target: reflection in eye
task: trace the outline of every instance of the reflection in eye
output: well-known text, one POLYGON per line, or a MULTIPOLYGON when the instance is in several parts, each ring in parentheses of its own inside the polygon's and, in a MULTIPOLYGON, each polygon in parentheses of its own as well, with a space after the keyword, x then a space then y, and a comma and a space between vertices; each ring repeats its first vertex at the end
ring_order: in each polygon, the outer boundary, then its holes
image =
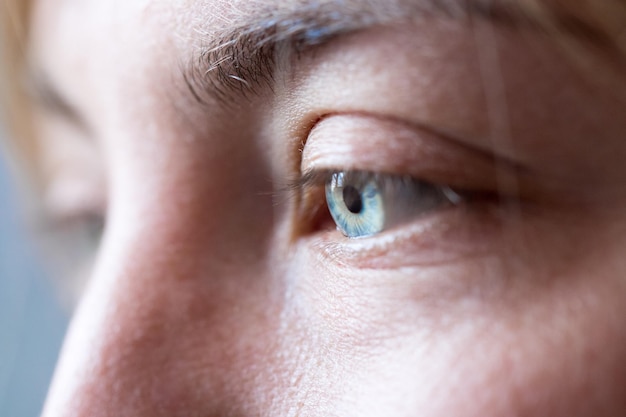
POLYGON ((462 198, 448 187, 430 184, 407 177, 348 171, 332 173, 326 183, 326 199, 330 213, 339 230, 347 237, 354 238, 370 236, 381 232, 388 228, 410 220, 415 217, 446 205, 459 203, 462 198))

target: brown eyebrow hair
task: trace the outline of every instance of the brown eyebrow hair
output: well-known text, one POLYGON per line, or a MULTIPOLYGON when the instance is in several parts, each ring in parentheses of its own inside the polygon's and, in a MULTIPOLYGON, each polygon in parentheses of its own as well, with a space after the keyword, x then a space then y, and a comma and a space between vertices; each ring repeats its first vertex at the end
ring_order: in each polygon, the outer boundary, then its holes
MULTIPOLYGON (((207 41, 190 63, 183 67, 183 77, 193 97, 202 104, 216 99, 223 103, 234 97, 245 97, 261 86, 272 88, 278 48, 287 48, 295 53, 296 57, 306 51, 326 43, 340 36, 378 26, 383 26, 406 22, 415 22, 421 19, 452 19, 468 23, 473 19, 483 19, 512 29, 529 28, 559 36, 563 35, 606 50, 614 49, 613 34, 598 22, 594 15, 581 16, 581 9, 564 8, 555 0, 415 0, 410 2, 393 0, 382 2, 347 0, 301 2, 291 8, 282 9, 276 5, 257 9, 226 30, 204 34, 207 41)), ((572 0, 572 3, 589 4, 587 0, 572 0)))

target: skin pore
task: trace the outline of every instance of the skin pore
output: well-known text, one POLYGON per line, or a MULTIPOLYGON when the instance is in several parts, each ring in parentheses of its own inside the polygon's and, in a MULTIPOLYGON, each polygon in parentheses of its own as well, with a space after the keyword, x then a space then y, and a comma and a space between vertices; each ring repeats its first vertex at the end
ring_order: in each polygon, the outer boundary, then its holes
POLYGON ((73 320, 43 415, 57 416, 619 416, 626 410, 626 329, 621 322, 626 313, 626 233, 626 142, 622 141, 625 88, 620 60, 580 34, 542 30, 520 3, 511 8, 435 6, 420 1, 362 2, 145 1, 37 0, 31 19, 29 61, 39 99, 34 116, 50 182, 46 195, 55 215, 65 220, 95 215, 106 217, 106 227, 92 273, 73 320), (404 214, 401 221, 373 236, 349 239, 336 229, 325 203, 324 178, 336 171, 373 173, 386 178, 409 178, 456 190, 462 201, 404 214))

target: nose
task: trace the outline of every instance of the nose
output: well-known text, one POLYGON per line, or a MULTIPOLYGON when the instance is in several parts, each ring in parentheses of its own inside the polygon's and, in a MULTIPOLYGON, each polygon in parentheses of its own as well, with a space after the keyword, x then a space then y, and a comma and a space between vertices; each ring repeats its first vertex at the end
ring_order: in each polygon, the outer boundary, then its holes
MULTIPOLYGON (((125 249, 117 248, 103 260, 78 310, 70 331, 44 413, 44 417, 95 416, 225 415, 227 408, 232 414, 234 405, 242 402, 236 399, 248 391, 246 398, 255 395, 244 387, 254 390, 255 364, 267 363, 275 350, 271 342, 275 318, 279 313, 280 300, 274 296, 260 273, 252 274, 247 271, 251 264, 242 268, 225 260, 206 260, 206 252, 194 249, 196 245, 186 244, 174 249, 168 239, 152 234, 148 238, 137 239, 125 249)), ((240 409, 235 415, 243 415, 240 409)))
POLYGON ((186 166, 187 177, 170 169, 168 181, 156 181, 150 190, 137 195, 133 189, 124 190, 112 207, 108 228, 94 273, 72 322, 44 411, 43 417, 156 416, 193 416, 256 415, 265 387, 257 381, 267 380, 274 371, 278 349, 275 345, 282 305, 282 283, 275 264, 272 273, 266 268, 272 224, 272 198, 259 192, 258 183, 242 180, 238 188, 231 185, 238 178, 202 175, 186 166))

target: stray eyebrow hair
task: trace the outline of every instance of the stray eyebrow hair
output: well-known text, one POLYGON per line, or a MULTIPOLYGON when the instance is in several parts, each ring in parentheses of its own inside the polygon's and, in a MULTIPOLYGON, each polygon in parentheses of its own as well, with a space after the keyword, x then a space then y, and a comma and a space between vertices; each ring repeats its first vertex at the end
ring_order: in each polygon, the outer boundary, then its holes
MULTIPOLYGON (((215 99, 221 102, 226 102, 255 93, 258 87, 272 88, 280 49, 295 52, 292 56, 297 58, 303 53, 327 43, 336 38, 370 28, 394 25, 428 19, 441 19, 456 20, 471 25, 472 19, 483 19, 511 29, 526 27, 534 29, 545 29, 545 25, 528 9, 523 1, 473 0, 420 0, 406 1, 390 0, 384 1, 331 0, 327 1, 310 1, 283 9, 276 5, 257 9, 255 14, 245 16, 235 25, 222 31, 202 34, 208 40, 201 50, 183 69, 183 77, 194 99, 204 104, 215 99)), ((564 13, 556 20, 560 30, 574 37, 600 44, 603 40, 599 31, 584 22, 564 13)))

